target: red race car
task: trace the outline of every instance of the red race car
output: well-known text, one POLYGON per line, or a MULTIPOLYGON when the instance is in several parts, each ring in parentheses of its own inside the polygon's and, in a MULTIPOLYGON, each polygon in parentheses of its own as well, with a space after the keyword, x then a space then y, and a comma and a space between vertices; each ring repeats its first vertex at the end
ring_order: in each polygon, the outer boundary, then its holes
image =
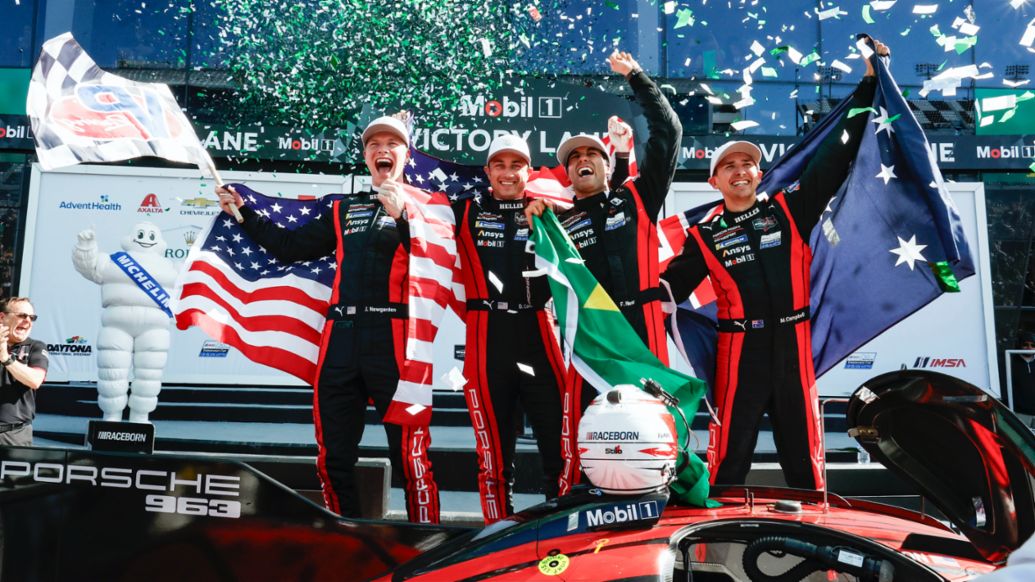
POLYGON ((635 496, 606 495, 590 487, 531 508, 481 530, 377 521, 342 520, 243 464, 167 455, 135 456, 38 449, 0 450, 0 515, 3 525, 3 579, 29 580, 109 579, 276 580, 695 580, 804 580, 921 581, 964 580, 997 569, 1035 530, 1035 502, 1032 477, 1035 466, 1035 436, 995 398, 956 378, 927 371, 907 370, 878 376, 855 391, 847 410, 848 429, 875 460, 912 482, 951 524, 914 511, 812 491, 751 487, 713 489, 711 497, 723 506, 706 509, 669 504, 667 491, 635 496))

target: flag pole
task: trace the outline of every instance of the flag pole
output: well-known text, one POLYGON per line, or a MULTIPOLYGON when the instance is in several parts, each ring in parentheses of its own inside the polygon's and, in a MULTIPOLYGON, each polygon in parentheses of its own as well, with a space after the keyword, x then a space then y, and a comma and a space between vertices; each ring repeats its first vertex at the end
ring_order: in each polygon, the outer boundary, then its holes
MULTIPOLYGON (((213 177, 217 187, 223 187, 224 183, 210 155, 205 150, 205 162, 207 169, 213 177)), ((243 218, 236 204, 231 203, 230 207, 233 215, 238 224, 243 223, 243 218)), ((204 172, 206 168, 202 168, 199 164, 199 168, 204 172)))

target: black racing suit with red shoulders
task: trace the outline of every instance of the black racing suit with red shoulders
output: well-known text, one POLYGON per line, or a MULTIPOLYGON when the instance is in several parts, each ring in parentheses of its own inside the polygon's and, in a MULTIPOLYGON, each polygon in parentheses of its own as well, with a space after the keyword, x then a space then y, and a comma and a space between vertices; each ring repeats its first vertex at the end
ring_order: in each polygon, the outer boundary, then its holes
MULTIPOLYGON (((677 116, 655 83, 640 70, 629 77, 629 83, 647 121, 649 133, 638 177, 610 191, 576 199, 572 208, 559 214, 558 218, 577 248, 587 267, 615 302, 646 345, 664 363, 668 363, 667 343, 661 306, 662 293, 659 288, 659 243, 656 221, 669 191, 676 167, 682 132, 682 128, 677 116)), ((580 478, 577 468, 575 433, 582 413, 596 394, 596 390, 584 390, 583 379, 572 368, 569 372, 564 403, 564 424, 562 430, 562 444, 566 462, 560 493, 565 494, 580 478)))
MULTIPOLYGON (((355 482, 355 468, 365 424, 364 415, 369 399, 381 417, 385 416, 397 387, 405 353, 408 293, 409 233, 407 222, 391 218, 371 191, 344 197, 316 218, 295 230, 281 229, 246 206, 241 208, 244 230, 278 259, 286 262, 312 260, 335 252, 338 265, 322 337, 314 391, 314 420, 318 450, 317 467, 327 508, 348 517, 360 517, 360 503, 355 482)), ((439 523, 439 496, 427 452, 431 442, 429 426, 406 426, 384 423, 394 476, 402 476, 408 517, 415 523, 439 523)))
POLYGON ((534 269, 534 256, 525 249, 530 232, 524 212, 525 200, 505 201, 483 194, 454 204, 457 229, 457 247, 461 262, 461 274, 466 293, 465 395, 475 435, 479 463, 478 482, 484 520, 488 525, 512 514, 513 467, 519 402, 532 425, 543 467, 543 489, 548 499, 556 497, 562 464, 560 435, 561 425, 561 401, 565 371, 551 313, 543 307, 551 296, 546 277, 527 277, 523 274, 534 269))
MULTIPOLYGON (((821 431, 812 355, 809 313, 811 251, 808 245, 810 234, 830 200, 844 182, 867 126, 867 115, 845 116, 825 139, 796 182, 742 212, 724 211, 709 221, 690 227, 684 251, 671 262, 661 277, 670 284, 676 302, 684 301, 704 278, 709 275, 717 298, 719 326, 714 394, 718 424, 712 422, 707 456, 712 483, 743 484, 749 471, 763 413, 768 412, 779 457, 787 483, 794 488, 823 488, 821 431)), ((876 84, 873 77, 865 77, 853 95, 851 108, 871 107, 876 84)))

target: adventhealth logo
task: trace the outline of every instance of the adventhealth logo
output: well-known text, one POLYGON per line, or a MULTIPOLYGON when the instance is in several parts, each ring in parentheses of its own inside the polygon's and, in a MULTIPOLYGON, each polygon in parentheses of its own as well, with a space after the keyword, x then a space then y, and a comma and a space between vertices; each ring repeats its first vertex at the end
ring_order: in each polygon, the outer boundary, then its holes
POLYGON ((122 205, 116 202, 111 202, 108 195, 100 195, 99 201, 85 202, 62 201, 58 204, 60 209, 91 211, 118 211, 122 209, 122 205))

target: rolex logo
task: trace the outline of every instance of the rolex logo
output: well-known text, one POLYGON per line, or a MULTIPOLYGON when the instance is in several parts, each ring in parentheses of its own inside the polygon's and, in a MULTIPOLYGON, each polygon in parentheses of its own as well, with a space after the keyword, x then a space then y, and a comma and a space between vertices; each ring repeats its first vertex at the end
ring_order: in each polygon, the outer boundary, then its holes
POLYGON ((184 232, 183 237, 185 242, 188 246, 192 246, 195 242, 197 240, 198 234, 196 231, 191 230, 184 232))

